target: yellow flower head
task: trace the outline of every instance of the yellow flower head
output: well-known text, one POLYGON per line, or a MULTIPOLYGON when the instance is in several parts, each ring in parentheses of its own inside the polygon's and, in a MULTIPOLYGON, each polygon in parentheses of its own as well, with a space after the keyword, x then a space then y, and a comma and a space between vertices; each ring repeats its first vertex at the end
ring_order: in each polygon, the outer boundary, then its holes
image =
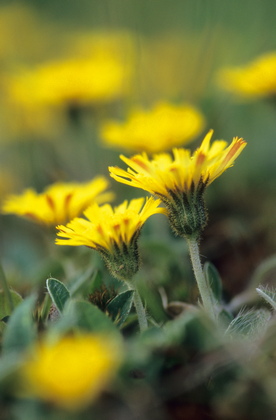
POLYGON ((33 351, 30 357, 23 366, 21 372, 21 378, 23 395, 27 396, 36 397, 42 400, 53 403, 63 408, 71 410, 81 408, 98 397, 100 393, 108 384, 115 375, 122 359, 120 346, 117 341, 109 337, 93 334, 83 334, 75 336, 74 335, 63 337, 59 341, 52 343, 45 341, 40 343, 33 351))
POLYGON ((231 91, 240 96, 250 98, 266 96, 271 96, 276 94, 276 52, 272 52, 261 56, 244 67, 237 67, 221 70, 218 75, 219 84, 225 89, 231 91))
POLYGON ((117 167, 109 167, 111 175, 116 181, 132 186, 143 189, 160 198, 164 203, 168 210, 168 217, 175 232, 181 236, 198 235, 206 223, 206 217, 203 206, 203 193, 206 187, 210 184, 228 168, 232 166, 235 160, 246 145, 245 141, 239 138, 235 137, 229 146, 224 140, 216 140, 210 146, 210 142, 213 131, 211 130, 205 137, 200 147, 191 155, 190 150, 182 148, 173 148, 173 155, 165 153, 157 154, 151 159, 144 153, 128 158, 122 155, 120 157, 129 167, 126 171, 117 167), (196 212, 199 216, 194 216, 196 212))
POLYGON ((92 248, 98 251, 104 259, 108 268, 114 276, 121 279, 130 280, 138 270, 139 266, 139 261, 137 241, 144 223, 151 215, 159 213, 165 213, 165 209, 157 207, 162 200, 155 200, 151 197, 144 202, 145 198, 134 199, 129 202, 125 201, 117 207, 113 208, 108 204, 99 207, 96 203, 89 207, 84 213, 87 219, 76 218, 65 226, 57 226, 59 238, 55 241, 59 245, 68 245, 73 246, 84 245, 92 248))
POLYGON ((65 223, 83 212, 91 203, 96 202, 101 203, 113 199, 113 193, 104 191, 108 186, 108 182, 105 177, 97 177, 91 181, 84 183, 57 183, 50 185, 43 193, 38 194, 32 189, 28 189, 18 196, 14 195, 7 197, 3 205, 2 212, 15 214, 32 220, 36 222, 50 226, 60 223, 65 223))
POLYGON ((10 79, 9 94, 13 101, 27 105, 40 104, 51 105, 68 104, 72 104, 102 103, 109 102, 125 94, 129 78, 129 71, 124 65, 112 55, 102 53, 95 55, 91 58, 70 58, 59 61, 46 63, 39 66, 33 70, 20 72, 10 79))
POLYGON ((194 107, 187 105, 182 105, 178 106, 160 102, 156 104, 151 110, 135 109, 131 112, 128 119, 124 124, 117 121, 107 121, 102 125, 101 132, 102 138, 108 145, 113 146, 122 147, 129 150, 138 151, 159 152, 169 149, 173 146, 180 145, 189 142, 202 130, 204 123, 204 119, 201 113, 194 107))

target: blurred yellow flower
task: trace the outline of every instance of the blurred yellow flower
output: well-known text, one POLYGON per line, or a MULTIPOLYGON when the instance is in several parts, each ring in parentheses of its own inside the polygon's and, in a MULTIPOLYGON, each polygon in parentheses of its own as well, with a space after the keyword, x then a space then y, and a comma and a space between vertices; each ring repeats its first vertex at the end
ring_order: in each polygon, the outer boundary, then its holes
MULTIPOLYGON (((40 46, 40 56, 36 58, 36 65, 32 57, 31 68, 27 60, 12 60, 11 66, 7 55, 7 62, 0 73, 0 86, 2 94, 0 98, 0 123, 3 135, 0 140, 21 139, 38 138, 56 140, 57 136, 68 122, 68 114, 74 117, 82 107, 103 105, 124 97, 130 91, 134 65, 134 56, 133 39, 128 32, 111 31, 85 32, 60 31, 58 27, 51 31, 39 23, 39 28, 43 28, 44 37, 38 29, 38 33, 32 30, 29 36, 32 40, 36 40, 35 44, 40 46), (60 59, 46 59, 48 52, 52 51, 55 56, 59 55, 60 59), (47 46, 43 44, 41 38, 45 38, 46 33, 47 46)), ((4 31, 3 38, 5 46, 8 40, 13 39, 12 33, 4 31)), ((0 25, 0 33, 2 29, 11 25, 0 25)), ((18 32, 18 23, 16 19, 17 27, 12 30, 18 32)), ((0 60, 1 58, 1 37, 0 39, 0 60)), ((27 29, 22 35, 26 36, 27 29)), ((0 24, 1 20, 1 9, 0 11, 0 24)))
POLYGON ((158 206, 162 200, 155 200, 151 197, 146 199, 146 203, 144 198, 134 199, 129 202, 125 201, 121 204, 113 209, 108 203, 100 207, 95 203, 83 212, 88 220, 81 218, 76 218, 65 226, 60 225, 56 228, 60 231, 56 234, 61 238, 57 238, 56 244, 75 246, 84 245, 98 251, 104 259, 109 269, 114 276, 121 279, 130 280, 137 271, 139 267, 139 262, 137 246, 137 242, 142 227, 146 221, 151 215, 159 213, 165 213, 165 209, 158 206))
POLYGON ((116 374, 122 359, 122 350, 118 342, 110 337, 100 335, 83 333, 79 335, 72 335, 61 338, 59 341, 51 343, 46 341, 42 342, 35 347, 29 358, 23 366, 20 373, 22 391, 24 396, 29 396, 38 398, 47 402, 53 403, 63 408, 70 410, 82 408, 98 397, 101 392, 106 388, 116 374))
POLYGON ((122 147, 129 150, 136 151, 158 152, 167 150, 174 146, 183 144, 192 140, 202 130, 204 123, 204 119, 201 113, 195 108, 186 104, 178 105, 173 105, 163 102, 159 102, 151 110, 135 109, 130 113, 127 121, 123 123, 116 121, 107 121, 103 123, 101 130, 101 135, 103 139, 108 145, 122 147))
POLYGON ((32 70, 22 71, 10 78, 9 93, 10 97, 16 102, 28 105, 35 104, 55 105, 70 104, 81 105, 91 103, 103 103, 112 101, 125 94, 128 87, 129 73, 128 69, 118 60, 112 55, 107 54, 104 51, 89 58, 67 58, 63 60, 44 63, 32 70))
POLYGON ((237 67, 222 69, 218 75, 218 82, 223 88, 232 92, 242 97, 252 98, 266 96, 272 96, 276 94, 276 52, 273 52, 262 55, 250 63, 242 67, 237 67))
POLYGON ((25 217, 39 223, 51 226, 61 223, 65 223, 82 213, 92 202, 102 203, 113 199, 113 193, 109 192, 104 192, 108 186, 108 182, 105 177, 99 176, 91 181, 84 183, 56 183, 47 187, 44 192, 38 194, 32 189, 25 190, 22 195, 17 195, 8 196, 4 202, 2 212, 7 214, 10 213, 25 217))
POLYGON ((182 148, 173 148, 173 155, 166 153, 155 154, 151 161, 145 153, 128 158, 122 155, 120 157, 129 167, 126 171, 117 167, 110 167, 110 173, 112 178, 119 182, 148 191, 161 199, 167 208, 169 220, 174 231, 181 236, 188 236, 191 228, 193 232, 190 234, 197 236, 206 224, 203 205, 203 193, 206 187, 210 184, 228 168, 232 166, 234 162, 247 143, 241 139, 236 137, 229 146, 224 140, 215 140, 211 146, 210 142, 213 132, 211 129, 204 139, 200 147, 191 155, 190 150, 182 148), (199 214, 195 217, 195 213, 203 213, 199 214))

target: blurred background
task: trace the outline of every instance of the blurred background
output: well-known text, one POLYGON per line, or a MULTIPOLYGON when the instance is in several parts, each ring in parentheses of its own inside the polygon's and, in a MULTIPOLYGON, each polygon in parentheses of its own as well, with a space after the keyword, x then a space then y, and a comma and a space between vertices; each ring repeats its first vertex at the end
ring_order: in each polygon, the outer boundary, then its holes
MULTIPOLYGON (((275 251, 275 169, 276 109, 275 92, 268 97, 249 100, 237 97, 221 87, 218 82, 218 71, 225 67, 242 66, 264 53, 276 51, 276 34, 275 27, 276 3, 272 0, 230 0, 81 0, 13 1, 0 1, 0 201, 10 194, 18 194, 30 186, 40 192, 48 185, 57 181, 87 181, 99 174, 108 176, 108 165, 119 165, 119 153, 131 153, 118 147, 108 147, 101 137, 101 125, 108 119, 125 120, 132 107, 150 108, 159 101, 175 104, 187 103, 197 108, 205 117, 205 127, 187 147, 195 150, 210 127, 215 130, 214 138, 229 141, 235 136, 242 137, 248 142, 248 146, 231 169, 209 187, 206 196, 209 213, 209 223, 201 242, 202 258, 213 262, 221 273, 227 301, 246 287, 257 266, 275 251)), ((0 219, 0 250, 1 260, 10 284, 23 294, 35 284, 42 283, 49 274, 60 278, 66 276, 60 262, 61 250, 54 246, 54 233, 13 215, 2 215, 0 219)), ((151 220, 143 235, 143 273, 146 279, 150 276, 158 286, 167 286, 170 282, 169 298, 189 300, 194 292, 189 287, 185 291, 179 277, 190 277, 189 260, 183 258, 185 252, 183 241, 173 237, 162 215, 151 220)), ((126 198, 144 195, 142 191, 135 191, 111 180, 111 185, 117 196, 116 205, 126 198)), ((62 256, 78 255, 87 251, 66 250, 62 256)))

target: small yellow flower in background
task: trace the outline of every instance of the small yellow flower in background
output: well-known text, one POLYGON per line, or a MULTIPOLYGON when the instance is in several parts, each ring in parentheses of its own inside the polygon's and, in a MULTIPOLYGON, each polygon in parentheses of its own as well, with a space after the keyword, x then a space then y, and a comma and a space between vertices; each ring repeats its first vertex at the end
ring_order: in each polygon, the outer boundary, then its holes
POLYGON ((244 66, 223 69, 219 72, 218 77, 219 84, 225 89, 234 93, 242 97, 251 98, 267 96, 272 96, 276 94, 276 52, 273 52, 262 55, 250 63, 244 66))
POLYGON ((94 249, 100 253, 112 275, 122 280, 130 280, 139 268, 139 259, 137 242, 143 225, 151 215, 159 213, 165 213, 165 209, 158 207, 162 200, 156 200, 152 197, 146 199, 146 203, 144 198, 134 199, 129 202, 125 201, 114 209, 108 204, 101 206, 94 204, 87 209, 84 214, 87 219, 80 218, 76 218, 65 226, 57 226, 59 238, 56 240, 56 244, 74 246, 84 245, 94 249))
POLYGON ((207 223, 207 217, 203 197, 204 190, 210 184, 228 168, 232 166, 235 160, 246 145, 246 142, 239 138, 235 137, 229 146, 224 140, 215 140, 211 146, 210 141, 213 133, 212 129, 205 137, 200 147, 191 155, 190 150, 182 148, 173 148, 173 155, 166 153, 155 154, 151 160, 145 152, 129 158, 122 155, 120 157, 129 167, 126 171, 117 167, 110 167, 110 173, 112 178, 119 182, 145 190, 158 197, 163 201, 168 211, 169 220, 175 233, 181 236, 188 236, 198 237, 207 223))
POLYGON ((68 58, 58 61, 45 63, 38 66, 33 70, 21 71, 10 78, 9 94, 13 101, 29 106, 33 104, 46 105, 54 105, 73 104, 80 105, 92 103, 106 103, 125 95, 128 87, 129 73, 128 69, 118 60, 112 55, 108 55, 103 52, 90 58, 68 58))
POLYGON ((88 206, 94 202, 101 203, 112 200, 114 196, 112 192, 105 192, 109 184, 106 178, 100 176, 86 183, 55 183, 46 188, 44 192, 38 194, 32 189, 25 190, 22 195, 13 195, 6 198, 3 205, 2 212, 6 214, 11 213, 30 219, 36 222, 50 226, 54 226, 59 223, 65 223, 82 213, 88 206))
POLYGON ((201 132, 204 124, 204 119, 201 113, 195 108, 189 105, 173 105, 161 102, 155 105, 151 110, 135 109, 130 113, 127 122, 109 121, 104 122, 101 129, 101 135, 106 144, 112 146, 121 147, 129 150, 136 151, 158 152, 167 150, 174 146, 181 145, 190 141, 201 132))
POLYGON ((108 385, 116 374, 120 365, 122 358, 122 350, 119 345, 119 343, 110 337, 94 334, 81 334, 62 337, 59 341, 52 343, 45 341, 38 344, 31 354, 29 358, 23 366, 20 373, 20 381, 21 392, 23 396, 35 397, 47 402, 53 403, 63 408, 70 410, 82 408, 87 404, 96 399, 99 395, 108 385))

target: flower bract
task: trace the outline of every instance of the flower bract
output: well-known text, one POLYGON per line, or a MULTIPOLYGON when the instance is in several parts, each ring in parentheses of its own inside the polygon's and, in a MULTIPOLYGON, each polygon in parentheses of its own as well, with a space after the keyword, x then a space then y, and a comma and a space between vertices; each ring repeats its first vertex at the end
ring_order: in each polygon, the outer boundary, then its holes
POLYGON ((172 105, 168 103, 157 103, 151 110, 135 109, 131 112, 126 122, 112 121, 107 121, 102 125, 101 132, 102 138, 109 146, 122 147, 128 150, 137 151, 159 152, 167 150, 174 146, 181 145, 190 141, 203 129, 204 119, 201 113, 195 108, 189 105, 172 105))
POLYGON ((235 137, 229 146, 224 140, 218 140, 210 144, 213 131, 211 130, 205 137, 200 147, 192 154, 189 149, 181 148, 174 148, 172 154, 165 153, 155 154, 151 160, 146 153, 139 154, 129 158, 122 155, 120 157, 129 167, 126 171, 117 167, 110 167, 110 173, 113 178, 119 182, 145 190, 158 197, 163 201, 168 210, 168 216, 174 230, 178 235, 185 236, 198 236, 207 222, 203 197, 203 193, 206 187, 210 184, 228 168, 232 166, 234 162, 245 146, 247 142, 240 138, 235 137))
POLYGON ((91 203, 95 202, 102 203, 113 199, 113 193, 105 191, 108 186, 108 182, 105 177, 99 176, 91 181, 84 183, 63 183, 61 182, 53 184, 46 188, 45 191, 39 194, 32 189, 27 189, 20 196, 12 195, 7 197, 3 205, 2 212, 15 214, 32 220, 38 223, 51 226, 61 223, 65 223, 83 212, 91 203))

